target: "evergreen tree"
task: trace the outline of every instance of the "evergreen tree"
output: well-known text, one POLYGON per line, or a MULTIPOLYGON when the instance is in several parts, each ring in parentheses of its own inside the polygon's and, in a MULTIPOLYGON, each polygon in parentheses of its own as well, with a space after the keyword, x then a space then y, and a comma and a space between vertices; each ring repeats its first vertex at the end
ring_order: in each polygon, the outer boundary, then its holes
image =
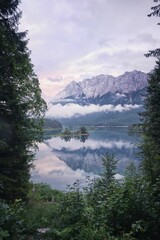
POLYGON ((117 166, 117 162, 118 162, 115 158, 113 154, 111 155, 107 153, 103 156, 102 157, 102 164, 104 169, 103 178, 102 176, 102 181, 103 185, 107 188, 109 188, 110 184, 114 181, 115 177, 113 176, 116 174, 117 166))
MULTIPOLYGON (((160 58, 159 60, 160 54, 160 48, 155 50, 151 51, 145 56, 154 56, 158 58, 156 65, 153 71, 149 74, 147 90, 144 106, 146 110, 142 113, 143 127, 143 131, 144 137, 143 142, 141 146, 141 151, 143 159, 142 162, 142 169, 144 176, 144 180, 146 181, 145 190, 147 192, 146 205, 150 205, 147 208, 147 212, 149 217, 146 225, 148 229, 148 239, 159 239, 160 233, 160 210, 159 206, 160 202, 159 200, 160 192, 160 137, 159 139, 160 133, 160 58)), ((153 12, 149 16, 155 15, 153 16, 160 16, 160 5, 158 5, 154 8, 152 8, 153 12)), ((158 2, 159 0, 153 1, 158 2)))
MULTIPOLYGON (((148 13, 148 17, 154 16, 159 17, 160 15, 160 4, 157 2, 160 2, 160 0, 154 0, 152 1, 158 3, 158 4, 152 7, 151 6, 151 11, 152 11, 149 15, 148 13)), ((147 57, 153 56, 156 57, 160 57, 160 48, 157 49, 148 51, 150 52, 144 55, 147 57)), ((160 23, 157 24, 160 25, 160 23)))
POLYGON ((157 145, 160 147, 160 137, 159 139, 160 133, 160 89, 160 61, 157 61, 156 65, 153 71, 149 76, 146 96, 145 103, 145 112, 143 113, 144 119, 145 134, 149 137, 151 137, 156 144, 157 145))
MULTIPOLYGON (((149 17, 154 16, 160 16, 160 4, 158 4, 152 7, 151 8, 152 12, 149 14, 148 15, 149 17)), ((158 3, 160 0, 154 0, 152 1, 158 3)))
POLYGON ((142 166, 143 164, 143 169, 148 178, 151 182, 155 181, 157 177, 160 177, 160 123, 160 61, 157 61, 156 65, 153 71, 149 76, 147 90, 145 102, 144 106, 145 110, 142 114, 143 119, 144 141, 142 145, 142 149, 143 161, 142 166))
MULTIPOLYGON (((143 122, 143 126, 144 138, 143 143, 141 146, 142 157, 143 155, 142 168, 144 173, 147 178, 151 183, 155 183, 156 181, 160 176, 160 137, 159 139, 160 133, 160 58, 159 60, 160 53, 160 49, 149 51, 148 55, 146 53, 146 57, 153 56, 158 58, 156 65, 153 71, 149 74, 148 83, 145 101, 144 104, 145 111, 141 114, 143 122)), ((160 4, 158 4, 150 9, 152 9, 152 12, 148 15, 149 17, 154 16, 160 16, 160 4)), ((159 2, 160 0, 154 0, 154 2, 159 2)))
POLYGON ((25 198, 27 193, 29 177, 30 177, 29 171, 34 157, 35 150, 37 146, 37 142, 41 140, 42 117, 46 109, 46 105, 44 101, 41 97, 41 92, 38 80, 33 70, 33 65, 31 64, 30 53, 27 47, 26 32, 19 32, 18 29, 19 20, 21 13, 18 8, 20 1, 18 0, 1 0, 0 3, 0 198, 12 201, 17 198, 25 198))
POLYGON ((83 126, 81 127, 80 128, 80 134, 88 134, 88 133, 87 129, 83 126))

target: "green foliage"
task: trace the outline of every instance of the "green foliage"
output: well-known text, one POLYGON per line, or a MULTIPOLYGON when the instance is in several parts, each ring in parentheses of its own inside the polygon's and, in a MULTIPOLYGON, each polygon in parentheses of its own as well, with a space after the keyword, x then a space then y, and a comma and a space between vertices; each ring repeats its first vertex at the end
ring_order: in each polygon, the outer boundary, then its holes
MULTIPOLYGON (((154 16, 160 16, 160 4, 156 5, 152 7, 151 8, 152 12, 148 15, 149 17, 154 16)), ((154 2, 158 2, 160 0, 153 0, 154 2)))
POLYGON ((32 184, 31 182, 30 187, 30 189, 28 194, 29 202, 32 203, 36 203, 34 204, 41 202, 57 202, 60 198, 63 195, 61 191, 54 189, 53 189, 47 184, 42 183, 38 184, 32 184))
POLYGON ((30 203, 29 205, 25 206, 23 213, 23 218, 25 225, 25 231, 26 235, 30 235, 37 236, 38 234, 38 229, 43 228, 47 228, 52 224, 54 217, 54 215, 56 215, 57 208, 55 203, 42 202, 38 202, 38 200, 36 204, 30 203))
POLYGON ((102 178, 102 182, 106 187, 107 188, 108 188, 110 184, 114 181, 114 176, 116 172, 115 172, 117 167, 116 166, 118 161, 115 159, 114 155, 109 155, 107 152, 105 156, 102 156, 102 162, 104 169, 103 177, 102 178))
POLYGON ((146 239, 150 240, 154 239, 158 240, 159 230, 159 223, 155 223, 157 218, 159 222, 159 203, 156 197, 158 186, 156 184, 152 192, 148 184, 143 177, 137 172, 136 168, 132 163, 126 172, 126 176, 122 181, 117 181, 114 177, 116 161, 113 156, 106 154, 105 159, 103 156, 104 167, 105 169, 104 174, 101 179, 96 179, 90 180, 89 178, 87 187, 83 188, 78 180, 71 188, 70 186, 69 191, 63 194, 57 203, 57 206, 55 214, 52 219, 50 238, 63 240, 70 239, 74 240, 89 239, 93 240, 102 239, 119 240, 123 239, 134 240, 136 239, 141 240, 146 239))
POLYGON ((80 128, 80 134, 88 134, 88 133, 87 129, 83 126, 81 127, 80 128))
POLYGON ((3 239, 11 239, 8 237, 12 235, 12 239, 30 239, 75 240, 99 240, 103 239, 116 240, 158 240, 160 232, 160 217, 159 184, 159 180, 152 186, 152 190, 144 177, 138 173, 133 163, 126 169, 126 175, 120 182, 114 178, 116 161, 113 156, 106 154, 105 159, 103 156, 104 168, 104 174, 101 179, 87 179, 87 186, 83 187, 81 183, 77 180, 73 185, 69 187, 67 192, 61 192, 53 189, 45 184, 31 184, 29 194, 29 202, 23 206, 19 201, 12 205, 1 204, 0 233, 3 239), (40 229, 48 229, 47 233, 40 233, 40 229), (16 228, 15 232, 11 231, 16 228))
MULTIPOLYGON (((141 149, 142 160, 141 167, 143 175, 144 180, 147 184, 144 184, 145 188, 145 194, 146 198, 145 201, 147 208, 146 213, 147 211, 148 217, 145 226, 146 226, 148 239, 159 239, 160 233, 160 217, 159 219, 160 207, 159 199, 160 193, 160 137, 159 139, 160 133, 160 113, 159 109, 160 103, 160 61, 159 59, 160 53, 160 49, 149 51, 146 57, 153 56, 158 58, 158 60, 154 69, 150 75, 149 75, 147 91, 145 102, 145 110, 142 114, 144 139, 140 149, 141 149)), ((151 8, 153 12, 148 16, 160 16, 160 4, 159 4, 151 8)), ((159 0, 154 0, 154 2, 159 2, 159 0)))
POLYGON ((54 190, 46 184, 38 184, 32 185, 31 183, 28 199, 29 197, 29 201, 27 204, 17 200, 12 204, 7 204, 3 201, 0 201, 0 239, 8 239, 6 240, 14 239, 12 240, 39 239, 53 239, 53 238, 48 237, 48 233, 42 234, 37 230, 43 228, 50 226, 53 220, 54 216, 57 212, 57 201, 62 197, 63 193, 57 190, 54 190))
POLYGON ((30 177, 29 171, 34 157, 34 152, 37 147, 37 142, 42 140, 42 120, 46 107, 44 100, 41 97, 41 92, 38 80, 33 70, 33 66, 30 59, 30 52, 27 47, 26 32, 19 32, 18 29, 19 19, 21 15, 18 9, 19 0, 10 0, 6 1, 2 0, 0 3, 0 80, 0 110, 1 108, 0 117, 0 154, 1 158, 0 165, 1 170, 0 179, 0 197, 8 201, 13 201, 18 198, 25 199, 27 194, 29 177, 30 177))
MULTIPOLYGON (((151 17, 154 16, 159 17, 160 15, 160 5, 158 2, 160 1, 160 0, 154 0, 152 1, 158 3, 157 5, 156 5, 152 7, 151 8, 151 13, 147 15, 149 16, 147 17, 151 17)), ((160 48, 154 50, 150 50, 147 54, 145 54, 146 57, 150 57, 151 56, 159 58, 160 54, 160 48)), ((157 24, 160 25, 160 23, 157 24)))
POLYGON ((160 124, 159 126, 160 118, 159 106, 160 100, 160 61, 158 61, 157 60, 156 65, 153 71, 149 76, 147 90, 145 102, 145 110, 143 114, 144 121, 143 122, 144 130, 146 135, 151 137, 157 144, 160 144, 160 138, 159 140, 160 130, 160 124))
POLYGON ((62 134, 62 135, 67 136, 67 135, 69 136, 73 133, 69 130, 71 129, 65 128, 62 134))
POLYGON ((160 113, 159 109, 160 103, 160 61, 157 61, 157 63, 154 69, 154 70, 149 76, 147 91, 147 93, 145 101, 145 110, 142 114, 143 120, 143 131, 144 137, 143 142, 141 146, 141 152, 143 160, 142 163, 142 168, 143 172, 145 175, 147 180, 151 183, 155 183, 156 179, 159 178, 160 174, 160 137, 159 139, 160 133, 160 113))
POLYGON ((5 239, 22 240, 27 238, 25 238, 24 227, 24 221, 22 217, 23 208, 23 204, 18 200, 16 200, 14 204, 10 205, 9 205, 2 201, 0 201, 0 239, 5 239))
POLYGON ((23 216, 25 222, 26 228, 26 232, 29 234, 37 235, 37 229, 40 228, 45 228, 51 225, 51 224, 53 220, 55 214, 56 216, 57 208, 57 203, 61 198, 63 195, 63 193, 57 190, 51 188, 49 185, 45 184, 31 184, 30 186, 30 190, 28 194, 28 198, 29 200, 27 205, 25 205, 23 216))
MULTIPOLYGON (((33 236, 37 228, 42 227, 49 227, 52 229, 48 234, 46 239, 62 239, 60 240, 75 239, 79 240, 84 239, 98 240, 97 239, 133 239, 132 223, 134 223, 133 228, 138 230, 140 227, 137 222, 139 218, 130 218, 130 214, 131 214, 135 196, 133 190, 137 189, 137 185, 133 188, 131 184, 120 184, 114 179, 112 173, 109 177, 109 186, 102 183, 105 178, 108 179, 107 170, 105 169, 102 182, 98 180, 88 180, 88 186, 85 188, 82 187, 79 181, 75 182, 72 187, 71 185, 68 191, 60 195, 56 202, 52 202, 48 205, 48 192, 53 191, 46 185, 36 185, 30 194, 31 203, 32 207, 27 208, 26 213, 29 217, 27 220, 28 229, 33 236), (34 193, 37 197, 33 197, 34 193), (128 225, 125 225, 127 221, 128 225)), ((112 155, 110 158, 110 172, 114 172, 116 162, 112 155), (111 169, 113 165, 112 171, 111 169)), ((106 162, 110 155, 106 155, 105 162, 106 162)), ((107 168, 109 165, 103 165, 107 168)), ((136 210, 139 211, 140 205, 138 209, 136 210)))

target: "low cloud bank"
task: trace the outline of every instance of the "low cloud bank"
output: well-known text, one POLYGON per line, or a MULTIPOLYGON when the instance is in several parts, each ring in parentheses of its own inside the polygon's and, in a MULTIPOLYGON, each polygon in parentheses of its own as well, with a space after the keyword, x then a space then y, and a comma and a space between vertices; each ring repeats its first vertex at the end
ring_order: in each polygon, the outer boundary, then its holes
POLYGON ((115 106, 110 104, 108 105, 103 105, 103 106, 92 104, 84 106, 72 103, 69 103, 65 105, 64 106, 60 104, 52 105, 49 106, 46 115, 46 117, 61 118, 68 118, 72 117, 76 115, 84 115, 93 113, 104 112, 119 112, 128 111, 133 109, 137 109, 142 105, 136 105, 126 104, 122 106, 121 104, 115 106))

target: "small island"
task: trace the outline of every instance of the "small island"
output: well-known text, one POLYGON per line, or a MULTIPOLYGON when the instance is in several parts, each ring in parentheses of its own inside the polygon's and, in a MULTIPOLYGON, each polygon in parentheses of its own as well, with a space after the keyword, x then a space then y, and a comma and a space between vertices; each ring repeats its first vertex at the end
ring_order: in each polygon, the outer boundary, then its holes
POLYGON ((61 138, 65 140, 66 141, 70 141, 72 137, 73 138, 78 139, 82 142, 84 142, 88 139, 89 133, 87 129, 85 129, 87 128, 83 126, 81 127, 76 131, 71 131, 69 128, 65 128, 63 132, 61 134, 61 138))

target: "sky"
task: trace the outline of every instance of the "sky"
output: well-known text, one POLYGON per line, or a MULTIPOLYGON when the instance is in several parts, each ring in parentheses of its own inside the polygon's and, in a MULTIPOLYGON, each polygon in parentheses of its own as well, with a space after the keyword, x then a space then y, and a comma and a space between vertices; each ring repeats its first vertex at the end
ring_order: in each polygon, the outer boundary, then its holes
POLYGON ((28 30, 28 36, 29 42, 28 46, 31 51, 31 58, 34 65, 35 72, 39 79, 43 96, 47 102, 50 100, 70 82, 74 80, 81 81, 86 78, 90 78, 100 74, 109 74, 116 76, 123 74, 126 71, 138 70, 148 72, 152 70, 155 64, 155 58, 147 58, 143 55, 152 49, 159 48, 160 37, 159 32, 158 19, 155 17, 150 18, 146 15, 150 13, 150 9, 154 4, 152 0, 60 0, 23 0, 19 7, 23 14, 20 23, 20 30, 28 30))

